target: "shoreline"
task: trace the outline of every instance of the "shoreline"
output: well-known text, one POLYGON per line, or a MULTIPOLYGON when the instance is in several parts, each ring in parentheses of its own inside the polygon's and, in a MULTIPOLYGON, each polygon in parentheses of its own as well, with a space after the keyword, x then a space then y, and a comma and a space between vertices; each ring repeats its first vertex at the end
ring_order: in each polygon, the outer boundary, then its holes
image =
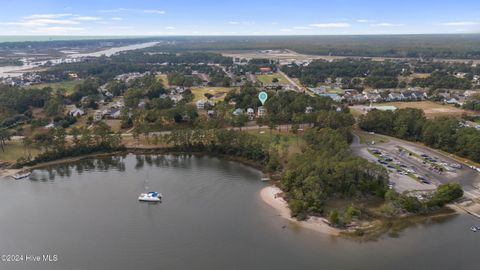
POLYGON ((238 157, 225 155, 216 155, 206 152, 194 152, 176 151, 170 148, 164 148, 160 147, 158 148, 128 148, 124 151, 108 152, 100 152, 71 157, 67 157, 47 162, 39 163, 35 165, 27 167, 23 167, 18 169, 6 168, 0 168, 0 178, 4 178, 11 177, 16 174, 23 171, 30 171, 55 165, 63 164, 88 159, 92 159, 102 157, 123 155, 130 154, 138 154, 142 155, 157 154, 167 155, 171 154, 184 155, 209 156, 215 157, 231 161, 237 162, 246 166, 248 166, 264 172, 264 168, 261 164, 238 157))
MULTIPOLYGON (((65 158, 43 163, 40 163, 30 167, 24 167, 20 169, 0 169, 0 179, 4 178, 6 179, 22 171, 30 171, 56 165, 74 162, 84 160, 112 156, 120 156, 130 154, 134 154, 147 155, 151 154, 170 155, 182 155, 207 156, 224 159, 242 164, 256 169, 264 173, 264 167, 260 164, 234 156, 222 155, 214 155, 210 153, 202 152, 193 152, 177 151, 167 148, 128 148, 124 151, 108 152, 101 152, 89 154, 81 156, 65 158)), ((327 219, 313 216, 309 216, 307 220, 301 221, 291 217, 291 212, 286 201, 280 196, 276 196, 276 194, 282 193, 281 189, 274 185, 270 185, 261 189, 259 195, 263 202, 271 207, 283 218, 287 220, 291 223, 303 228, 335 237, 346 235, 345 233, 353 232, 352 228, 344 229, 335 228, 330 226, 327 219)), ((454 213, 434 213, 427 216, 430 218, 439 217, 454 214, 471 214, 463 208, 456 204, 450 204, 445 207, 452 210, 454 213)), ((366 229, 365 225, 354 227, 358 229, 366 229)))
POLYGON ((299 221, 291 217, 287 202, 281 197, 275 195, 282 192, 278 187, 274 186, 269 186, 264 188, 260 192, 260 196, 263 201, 278 212, 281 217, 301 227, 332 236, 339 236, 342 230, 332 227, 327 224, 325 219, 317 217, 310 217, 304 221, 299 221))

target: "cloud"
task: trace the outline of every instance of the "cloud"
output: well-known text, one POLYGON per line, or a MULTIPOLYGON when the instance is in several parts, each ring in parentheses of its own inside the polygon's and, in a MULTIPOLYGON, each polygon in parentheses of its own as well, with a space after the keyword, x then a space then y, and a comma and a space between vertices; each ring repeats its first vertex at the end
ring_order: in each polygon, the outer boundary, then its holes
POLYGON ((39 26, 43 26, 46 24, 41 24, 30 21, 22 21, 20 22, 0 22, 0 25, 11 26, 17 26, 28 27, 39 26))
POLYGON ((69 27, 55 26, 53 27, 43 27, 32 30, 32 32, 36 33, 51 34, 61 34, 75 32, 84 31, 85 29, 86 28, 76 27, 69 27))
POLYGON ((58 25, 75 25, 79 24, 79 22, 71 20, 67 20, 49 19, 39 19, 35 20, 31 20, 28 22, 36 23, 42 25, 51 25, 49 24, 58 25))
POLYGON ((20 26, 25 27, 45 26, 52 25, 75 25, 79 24, 79 22, 71 20, 67 20, 47 19, 34 19, 32 20, 24 20, 16 22, 0 22, 0 25, 20 26))
POLYGON ((118 8, 114 8, 116 9, 97 10, 97 12, 104 13, 111 13, 130 12, 134 12, 150 14, 158 14, 162 15, 167 13, 163 10, 155 9, 136 9, 118 8))
POLYGON ((311 27, 322 28, 348 28, 352 26, 348 23, 318 23, 316 24, 312 24, 308 25, 311 27))
POLYGON ((115 13, 127 11, 129 9, 123 8, 117 8, 115 9, 99 10, 97 10, 97 12, 104 13, 115 13))
POLYGON ((442 23, 442 25, 447 26, 469 26, 480 25, 480 22, 468 21, 459 21, 457 22, 450 22, 442 23))
POLYGON ((306 30, 311 29, 311 27, 305 26, 295 26, 297 27, 293 27, 293 29, 298 30, 306 30))
POLYGON ((142 11, 144 12, 142 13, 153 14, 158 14, 162 15, 166 13, 165 11, 156 9, 146 9, 142 11))
POLYGON ((108 28, 108 29, 115 30, 130 30, 135 28, 131 26, 111 26, 109 27, 108 28))
POLYGON ((357 22, 360 23, 371 23, 376 22, 374 20, 362 19, 358 19, 357 22))
POLYGON ((76 16, 78 17, 74 17, 73 20, 82 21, 97 21, 103 19, 99 17, 83 16, 76 16))
POLYGON ((231 25, 255 25, 255 22, 253 21, 229 21, 228 24, 231 25))
POLYGON ((121 21, 124 19, 120 17, 112 17, 111 20, 116 21, 121 21))
POLYGON ((24 19, 53 19, 65 17, 72 16, 72 14, 68 13, 59 13, 57 14, 34 14, 24 17, 24 19))
POLYGON ((176 28, 172 26, 168 26, 164 28, 168 30, 172 30, 176 29, 176 28))
POLYGON ((33 14, 19 18, 18 21, 0 22, 0 25, 14 27, 18 27, 25 28, 20 31, 28 31, 34 33, 43 33, 47 34, 65 33, 84 30, 86 29, 82 26, 87 23, 101 23, 105 22, 99 17, 76 15, 68 13, 54 13, 50 14, 33 14))
POLYGON ((369 26, 376 27, 397 27, 404 26, 404 24, 399 24, 387 23, 383 22, 385 23, 372 24, 369 26))

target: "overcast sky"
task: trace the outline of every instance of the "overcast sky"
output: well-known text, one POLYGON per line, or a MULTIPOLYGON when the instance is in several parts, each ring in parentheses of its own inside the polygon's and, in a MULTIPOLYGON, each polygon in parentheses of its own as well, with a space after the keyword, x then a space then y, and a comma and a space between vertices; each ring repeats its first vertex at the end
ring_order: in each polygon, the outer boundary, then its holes
POLYGON ((340 35, 351 34, 413 34, 436 33, 480 33, 480 0, 458 0, 454 1, 436 0, 404 0, 400 1, 374 0, 367 1, 339 0, 297 0, 293 1, 277 0, 235 0, 203 0, 199 1, 187 0, 137 0, 133 1, 119 0, 114 1, 94 0, 61 1, 55 0, 0 0, 0 35, 307 35, 336 34, 340 35))

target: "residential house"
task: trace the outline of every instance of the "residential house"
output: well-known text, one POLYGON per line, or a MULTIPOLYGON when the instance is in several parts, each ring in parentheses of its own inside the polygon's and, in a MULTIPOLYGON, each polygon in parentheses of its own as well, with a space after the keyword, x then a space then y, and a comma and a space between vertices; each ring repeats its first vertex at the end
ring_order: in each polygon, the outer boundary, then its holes
POLYGON ((427 98, 428 96, 426 92, 418 91, 412 91, 412 96, 417 100, 423 100, 427 98))
POLYGON ((404 96, 400 93, 393 92, 388 94, 387 101, 391 101, 389 102, 396 101, 400 101, 404 100, 404 96))
POLYGON ((197 110, 198 109, 205 109, 205 107, 206 101, 204 100, 198 100, 196 103, 197 110))
POLYGON ((94 121, 97 122, 102 120, 103 116, 103 111, 101 110, 97 110, 96 112, 95 110, 94 117, 94 121))
POLYGON ((79 78, 78 74, 76 73, 68 73, 68 75, 69 79, 74 80, 78 80, 79 78))
POLYGON ((406 101, 415 100, 416 98, 414 94, 413 96, 413 92, 409 91, 405 91, 399 94, 402 96, 402 100, 408 100, 406 101))
POLYGON ((208 110, 207 113, 208 117, 212 118, 216 116, 216 111, 214 110, 208 110))
POLYGON ((467 90, 464 92, 464 96, 467 97, 469 97, 477 94, 480 93, 479 91, 473 90, 467 90))
POLYGON ((51 123, 45 126, 46 129, 51 129, 55 128, 55 124, 53 123, 51 123))
POLYGON ((451 98, 445 101, 447 104, 459 104, 459 101, 455 98, 451 98))
POLYGON ((138 107, 141 108, 145 108, 146 104, 146 101, 143 99, 142 98, 139 102, 138 107))
POLYGON ((312 113, 313 111, 313 107, 309 106, 305 108, 305 113, 308 114, 312 113))
POLYGON ((257 115, 259 117, 263 117, 267 115, 267 111, 265 107, 263 106, 262 106, 258 108, 257 115))
POLYGON ((382 96, 380 94, 376 93, 365 93, 364 96, 367 101, 374 102, 374 103, 381 102, 384 100, 382 96))
MULTIPOLYGON (((362 94, 354 94, 356 95, 349 94, 345 94, 343 98, 344 99, 348 102, 346 103, 353 104, 364 103, 366 100, 365 96, 362 94)), ((342 100, 341 98, 340 101, 342 100)))
POLYGON ((254 117, 255 113, 255 112, 253 108, 247 108, 247 115, 251 121, 254 117))
POLYGON ((81 108, 77 108, 75 107, 70 110, 68 114, 71 116, 75 117, 79 117, 85 115, 85 111, 82 109, 81 108))
POLYGON ((233 115, 235 116, 239 116, 243 114, 244 113, 244 109, 239 108, 235 110, 234 109, 233 115))
POLYGON ((113 119, 120 119, 121 117, 121 110, 117 110, 119 109, 112 111, 111 116, 113 119))
POLYGON ((319 94, 319 96, 328 97, 337 102, 341 102, 342 101, 342 97, 335 93, 321 93, 323 94, 319 94))

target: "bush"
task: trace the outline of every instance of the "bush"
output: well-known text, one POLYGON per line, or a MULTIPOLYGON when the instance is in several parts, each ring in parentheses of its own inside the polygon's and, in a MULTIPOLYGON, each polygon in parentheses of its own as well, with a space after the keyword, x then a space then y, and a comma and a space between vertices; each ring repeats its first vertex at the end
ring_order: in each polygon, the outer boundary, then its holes
POLYGON ((426 204, 431 207, 442 207, 446 204, 450 203, 459 198, 463 197, 463 191, 461 187, 458 183, 447 183, 439 186, 436 191, 426 204))

